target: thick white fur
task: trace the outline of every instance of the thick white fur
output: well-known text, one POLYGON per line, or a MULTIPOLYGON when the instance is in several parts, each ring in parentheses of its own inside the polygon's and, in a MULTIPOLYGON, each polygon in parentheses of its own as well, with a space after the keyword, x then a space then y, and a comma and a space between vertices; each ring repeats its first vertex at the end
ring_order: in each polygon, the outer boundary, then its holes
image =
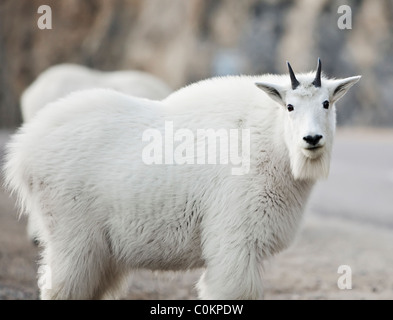
MULTIPOLYGON (((160 100, 168 96, 172 91, 164 82, 150 74, 139 71, 126 71, 104 72, 73 64, 61 64, 49 68, 40 75, 23 93, 21 97, 21 109, 24 122, 30 121, 36 114, 41 109, 49 103, 61 98, 74 91, 96 88, 110 88, 123 93, 138 97, 160 100)), ((32 241, 36 241, 37 235, 38 223, 30 217, 28 217, 27 232, 29 237, 32 241)))
POLYGON ((258 299, 262 297, 262 262, 289 245, 298 227, 307 198, 316 179, 327 175, 335 122, 334 104, 329 111, 322 108, 320 99, 333 98, 332 93, 337 81, 323 79, 322 89, 309 87, 314 74, 298 75, 303 85, 295 91, 290 90, 289 76, 231 77, 210 79, 181 89, 160 102, 130 97, 114 91, 97 89, 73 94, 43 110, 13 137, 7 148, 5 175, 8 187, 17 194, 22 207, 40 222, 40 239, 44 246, 42 264, 48 265, 51 272, 51 289, 43 288, 40 295, 44 299, 84 299, 101 298, 116 291, 124 275, 130 270, 140 268, 155 270, 181 270, 198 267, 207 267, 197 286, 202 299, 258 299), (175 128, 210 128, 217 129, 249 128, 251 132, 251 166, 248 175, 232 176, 229 165, 144 165, 141 156, 144 145, 141 138, 143 131, 150 128, 162 130, 165 120, 173 120, 175 128), (285 99, 293 100, 296 110, 302 110, 302 103, 312 108, 315 124, 307 116, 304 124, 257 87, 254 82, 270 83, 279 87, 285 99), (318 130, 324 130, 325 146, 311 156, 304 149, 302 136, 318 130), (295 130, 293 124, 303 126, 295 130))
POLYGON ((164 82, 152 75, 144 72, 131 70, 125 71, 104 72, 73 64, 60 64, 49 68, 42 73, 38 77, 23 93, 21 97, 21 108, 23 120, 28 121, 42 108, 50 102, 52 102, 74 91, 95 88, 109 88, 127 94, 138 97, 160 100, 168 96, 172 91, 164 82))

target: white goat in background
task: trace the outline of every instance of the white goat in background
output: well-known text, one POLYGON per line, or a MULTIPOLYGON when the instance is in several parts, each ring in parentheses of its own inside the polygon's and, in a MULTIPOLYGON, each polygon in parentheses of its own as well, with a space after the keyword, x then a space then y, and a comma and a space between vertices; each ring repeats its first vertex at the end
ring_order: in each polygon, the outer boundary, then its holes
MULTIPOLYGON (((152 75, 144 72, 131 70, 125 71, 104 72, 73 64, 60 64, 49 68, 40 75, 23 93, 21 97, 21 109, 24 122, 30 121, 37 112, 49 103, 61 98, 74 91, 96 88, 110 88, 120 92, 134 96, 156 100, 160 100, 168 96, 172 91, 164 82, 152 75)), ((27 232, 30 240, 37 243, 37 224, 33 218, 29 217, 27 223, 27 232)))
POLYGON ((60 64, 49 68, 42 73, 38 77, 23 93, 21 97, 21 108, 23 120, 28 121, 44 106, 74 91, 96 88, 109 88, 129 95, 156 100, 160 100, 168 96, 172 91, 163 81, 152 75, 144 72, 132 70, 124 71, 104 72, 73 64, 60 64))
MULTIPOLYGON (((327 177, 336 123, 336 103, 360 77, 335 80, 322 77, 320 60, 317 72, 295 75, 288 64, 290 75, 269 75, 214 78, 190 85, 174 93, 160 103, 131 97, 110 90, 93 90, 73 94, 44 109, 15 135, 7 147, 5 175, 8 188, 17 194, 22 208, 40 222, 40 239, 44 247, 42 263, 51 275, 51 288, 41 288, 42 299, 88 299, 101 298, 115 292, 131 269, 146 268, 153 270, 181 270, 199 267, 206 268, 197 286, 201 299, 258 299, 262 297, 262 262, 289 245, 297 230, 307 199, 316 180, 327 177), (248 174, 232 175, 228 164, 205 165, 195 164, 146 165, 141 156, 146 143, 141 138, 148 129, 163 131, 165 121, 173 121, 175 128, 186 128, 194 132, 200 128, 222 129, 245 128, 250 129, 250 168, 248 174)), ((182 141, 186 148, 195 141, 182 141)))

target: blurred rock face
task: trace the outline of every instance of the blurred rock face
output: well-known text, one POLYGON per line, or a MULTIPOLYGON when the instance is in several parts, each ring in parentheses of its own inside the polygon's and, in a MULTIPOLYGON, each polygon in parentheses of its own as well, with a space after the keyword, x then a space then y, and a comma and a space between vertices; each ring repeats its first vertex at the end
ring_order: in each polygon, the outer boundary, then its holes
POLYGON ((277 73, 285 72, 285 60, 290 60, 296 72, 307 71, 315 68, 317 56, 321 57, 324 71, 328 76, 343 77, 362 74, 363 78, 359 86, 351 91, 342 103, 338 114, 339 124, 366 125, 393 125, 393 63, 391 59, 393 55, 393 2, 389 0, 369 1, 344 1, 352 10, 352 30, 340 30, 336 24, 340 15, 337 10, 342 1, 286 0, 218 0, 214 1, 196 0, 69 0, 65 1, 47 0, 1 0, 0 5, 0 127, 11 127, 20 124, 19 98, 24 89, 44 70, 52 65, 67 62, 77 63, 101 70, 136 69, 149 72, 161 78, 174 88, 215 75, 277 73), (38 15, 37 10, 42 3, 52 8, 53 30, 40 30, 37 26, 38 15))

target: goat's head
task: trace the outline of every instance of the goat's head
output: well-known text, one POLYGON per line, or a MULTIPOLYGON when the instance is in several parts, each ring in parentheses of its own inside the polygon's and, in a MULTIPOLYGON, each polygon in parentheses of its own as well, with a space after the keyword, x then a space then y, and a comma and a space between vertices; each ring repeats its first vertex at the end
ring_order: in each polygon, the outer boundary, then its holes
POLYGON ((284 114, 283 121, 283 128, 284 139, 289 152, 292 172, 296 179, 314 180, 327 177, 329 172, 330 159, 336 123, 336 110, 335 103, 362 77, 358 76, 341 79, 325 79, 321 73, 321 62, 318 58, 317 73, 301 74, 296 77, 289 63, 287 63, 289 71, 288 83, 284 84, 258 82, 255 84, 280 105, 284 114))

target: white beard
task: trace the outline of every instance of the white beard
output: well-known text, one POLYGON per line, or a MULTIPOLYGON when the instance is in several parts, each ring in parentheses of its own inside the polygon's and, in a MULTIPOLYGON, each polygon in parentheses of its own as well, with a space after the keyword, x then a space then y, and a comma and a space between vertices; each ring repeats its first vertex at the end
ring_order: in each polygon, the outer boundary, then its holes
POLYGON ((299 149, 296 150, 290 154, 292 174, 296 180, 311 180, 313 181, 321 179, 327 179, 329 172, 330 168, 331 152, 331 148, 328 148, 325 146, 320 155, 314 158, 308 157, 299 149))

